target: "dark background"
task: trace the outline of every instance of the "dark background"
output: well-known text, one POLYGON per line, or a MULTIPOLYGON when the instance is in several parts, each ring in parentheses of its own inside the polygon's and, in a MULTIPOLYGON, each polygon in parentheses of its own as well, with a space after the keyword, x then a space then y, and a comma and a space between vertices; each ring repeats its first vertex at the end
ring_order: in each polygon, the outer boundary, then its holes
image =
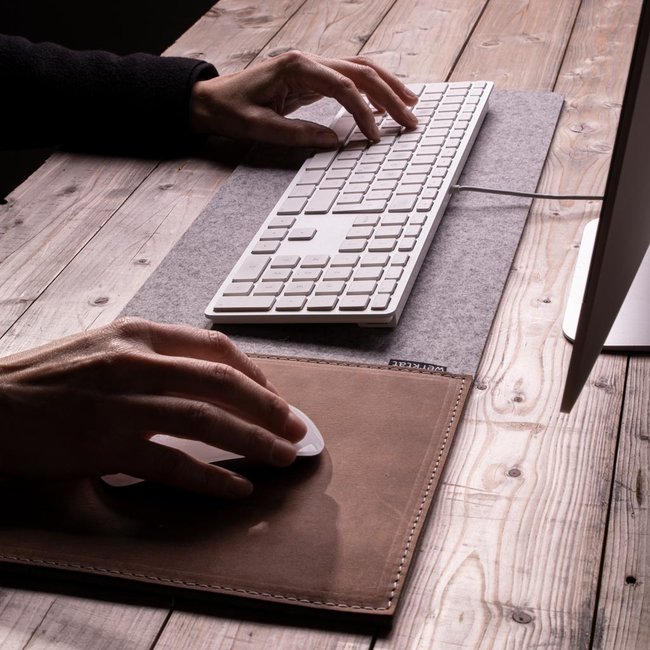
MULTIPOLYGON (((0 33, 21 35, 34 41, 48 40, 76 49, 104 49, 122 54, 139 51, 157 54, 161 53, 218 1, 216 0, 113 0, 105 4, 88 0, 0 0, 0 33)), ((0 200, 38 167, 52 151, 41 149, 22 151, 0 151, 0 200)))

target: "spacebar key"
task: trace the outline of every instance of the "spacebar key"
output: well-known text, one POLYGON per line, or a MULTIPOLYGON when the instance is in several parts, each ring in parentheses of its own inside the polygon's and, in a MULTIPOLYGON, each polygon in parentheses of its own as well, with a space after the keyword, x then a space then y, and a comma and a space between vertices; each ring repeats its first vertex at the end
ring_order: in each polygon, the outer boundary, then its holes
POLYGON ((271 309, 275 301, 275 297, 271 296, 225 296, 218 299, 213 308, 213 312, 229 312, 240 311, 245 312, 268 311, 271 309))

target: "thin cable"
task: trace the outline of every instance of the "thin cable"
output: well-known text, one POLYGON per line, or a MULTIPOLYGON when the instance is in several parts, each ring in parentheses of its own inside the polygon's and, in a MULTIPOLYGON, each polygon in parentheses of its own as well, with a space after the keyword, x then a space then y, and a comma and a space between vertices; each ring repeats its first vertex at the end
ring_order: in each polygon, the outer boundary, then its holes
POLYGON ((458 193, 463 191, 512 196, 530 198, 564 200, 595 201, 602 201, 604 196, 574 195, 569 195, 551 194, 532 192, 525 192, 473 186, 454 185, 450 188, 453 193, 458 193))

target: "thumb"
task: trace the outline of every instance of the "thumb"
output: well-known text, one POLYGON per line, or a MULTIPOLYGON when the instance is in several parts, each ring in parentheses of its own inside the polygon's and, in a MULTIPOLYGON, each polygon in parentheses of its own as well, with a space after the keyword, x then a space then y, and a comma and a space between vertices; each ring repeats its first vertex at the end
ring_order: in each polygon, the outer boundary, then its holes
POLYGON ((304 147, 334 148, 339 145, 338 137, 334 131, 324 126, 308 121, 295 118, 288 118, 280 115, 269 109, 258 115, 255 126, 248 135, 253 139, 274 144, 281 144, 289 146, 304 147))

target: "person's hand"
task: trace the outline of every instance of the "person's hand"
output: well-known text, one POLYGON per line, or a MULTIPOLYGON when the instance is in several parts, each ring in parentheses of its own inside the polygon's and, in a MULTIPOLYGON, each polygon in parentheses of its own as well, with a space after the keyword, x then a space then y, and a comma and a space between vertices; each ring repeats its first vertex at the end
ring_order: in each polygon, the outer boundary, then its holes
POLYGON ((198 440, 277 467, 289 465, 296 458, 293 444, 305 436, 306 426, 267 382, 260 368, 225 336, 215 331, 157 324, 137 319, 123 319, 103 328, 76 335, 24 353, 0 359, 0 477, 75 477, 122 473, 217 497, 243 497, 253 489, 249 481, 222 468, 196 461, 184 453, 150 441, 152 434, 161 433, 198 440))
POLYGON ((393 75, 366 58, 329 59, 292 50, 244 71, 198 82, 193 85, 190 103, 190 126, 195 133, 212 134, 297 146, 334 147, 338 146, 338 138, 332 130, 311 122, 283 117, 298 108, 311 103, 325 96, 334 98, 352 114, 364 135, 371 141, 379 140, 379 133, 372 110, 364 98, 363 93, 377 110, 385 112, 402 125, 413 128, 418 121, 409 108, 417 102, 417 96, 393 75))

